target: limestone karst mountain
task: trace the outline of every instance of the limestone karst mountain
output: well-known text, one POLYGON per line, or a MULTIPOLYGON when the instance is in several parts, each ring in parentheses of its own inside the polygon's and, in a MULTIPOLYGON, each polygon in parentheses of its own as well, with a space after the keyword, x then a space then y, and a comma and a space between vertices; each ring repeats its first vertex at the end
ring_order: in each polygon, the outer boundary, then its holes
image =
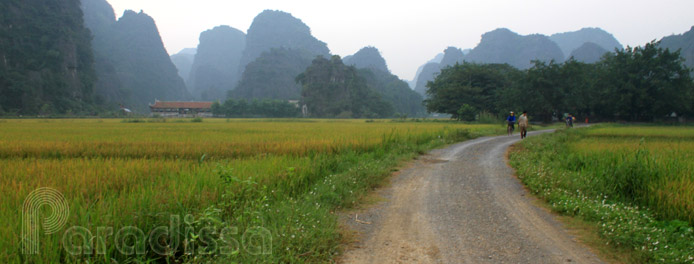
POLYGON ((501 28, 484 34, 478 46, 465 56, 465 61, 477 63, 490 64, 488 63, 508 64, 519 69, 526 69, 531 67, 533 60, 548 62, 552 60, 559 62, 564 61, 564 56, 562 51, 557 44, 546 36, 538 34, 523 36, 504 28, 501 28))
POLYGON ((233 98, 249 98, 296 99, 300 98, 300 86, 295 82, 295 77, 306 69, 317 56, 330 57, 330 52, 326 44, 313 37, 309 27, 300 20, 285 12, 265 10, 255 18, 246 35, 246 47, 241 58, 240 69, 241 74, 238 85, 228 94, 233 98))
POLYGON ((575 50, 582 46, 586 43, 589 42, 593 43, 610 52, 614 51, 616 49, 622 49, 623 47, 613 35, 600 28, 585 28, 571 32, 559 33, 551 35, 550 39, 558 44, 567 60, 573 52, 575 50))
POLYGON ((35 0, 31 1, 0 1, 0 113, 23 114, 39 114, 90 113, 94 111, 94 100, 93 85, 94 73, 89 30, 84 27, 79 2, 71 0, 35 0))
POLYGON ((568 58, 572 58, 577 61, 587 63, 593 63, 597 62, 607 53, 609 53, 609 51, 594 43, 590 42, 586 42, 581 46, 573 51, 568 58))
POLYGON ((679 35, 675 35, 664 37, 660 42, 661 47, 670 49, 672 51, 680 50, 680 55, 685 59, 685 63, 690 69, 694 69, 694 25, 690 30, 684 33, 679 35))
POLYGON ((461 49, 453 47, 447 47, 444 51, 439 62, 433 60, 424 65, 420 67, 419 73, 415 79, 416 81, 414 90, 422 96, 426 97, 426 83, 433 80, 443 68, 454 65, 457 63, 463 63, 465 59, 465 53, 461 49))
POLYGON ((196 55, 190 71, 188 86, 194 96, 202 100, 222 100, 226 98, 228 91, 233 89, 238 82, 240 68, 239 67, 242 54, 246 46, 246 38, 245 33, 228 26, 219 26, 201 33, 196 55))
POLYGON ((387 66, 385 59, 381 55, 379 50, 374 47, 364 47, 357 52, 353 55, 344 57, 343 61, 345 65, 350 65, 354 66, 358 68, 364 68, 377 70, 385 72, 390 72, 387 66))
POLYGON ((425 114, 425 110, 422 104, 422 96, 413 91, 406 82, 391 73, 388 69, 385 60, 378 49, 374 47, 364 47, 352 56, 348 56, 343 60, 345 65, 354 66, 358 69, 358 74, 366 80, 366 84, 384 100, 393 106, 395 113, 408 116, 421 116, 425 114))
POLYGON ((93 39, 92 44, 96 60, 94 66, 97 72, 97 81, 95 85, 95 92, 107 100, 144 112, 148 111, 148 105, 156 100, 188 100, 190 96, 181 77, 164 47, 154 19, 143 12, 125 11, 122 17, 116 21, 113 12, 113 8, 104 0, 83 0, 82 7, 84 11, 85 24, 93 33, 93 39))
MULTIPOLYGON (((170 56, 172 61, 176 67, 178 71, 180 77, 187 83, 190 73, 195 56, 197 52, 197 48, 185 48, 179 52, 170 56)), ((190 93, 190 87, 188 87, 190 93)))

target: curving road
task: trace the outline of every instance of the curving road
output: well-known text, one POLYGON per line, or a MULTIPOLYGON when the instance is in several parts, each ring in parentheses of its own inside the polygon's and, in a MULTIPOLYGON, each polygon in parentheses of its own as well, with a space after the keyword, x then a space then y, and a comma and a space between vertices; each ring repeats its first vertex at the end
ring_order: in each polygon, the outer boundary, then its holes
MULTIPOLYGON (((345 263, 569 263, 602 263, 599 259, 585 247, 576 242, 548 212, 533 205, 522 185, 513 175, 514 171, 507 165, 505 154, 509 146, 518 141, 520 136, 485 137, 461 143, 437 150, 421 157, 394 177, 390 186, 378 191, 386 200, 369 208, 343 216, 343 222, 361 235, 339 261, 345 263)), ((544 132, 531 132, 530 135, 544 132)))

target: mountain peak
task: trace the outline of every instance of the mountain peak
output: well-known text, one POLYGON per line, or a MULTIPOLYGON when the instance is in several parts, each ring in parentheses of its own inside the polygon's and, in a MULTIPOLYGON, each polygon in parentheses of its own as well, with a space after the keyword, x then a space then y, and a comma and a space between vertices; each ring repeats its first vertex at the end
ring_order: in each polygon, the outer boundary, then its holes
POLYGON ((553 41, 561 48, 564 55, 568 57, 572 52, 587 42, 591 42, 596 44, 608 51, 612 51, 615 49, 622 49, 622 46, 613 35, 600 28, 594 27, 587 27, 576 31, 553 34, 550 38, 553 41))
POLYGON ((240 67, 244 70, 246 65, 259 57, 262 53, 270 50, 274 48, 295 49, 307 51, 314 56, 321 55, 328 58, 330 52, 326 44, 316 39, 311 33, 310 28, 299 19, 286 12, 273 10, 266 10, 256 16, 248 30, 247 37, 247 44, 240 67))
POLYGON ((228 91, 234 88, 238 81, 239 73, 239 65, 243 51, 246 46, 246 35, 241 31, 232 27, 223 25, 205 31, 200 34, 199 43, 190 72, 188 80, 188 88, 195 96, 203 100, 221 100, 225 99, 228 91))
POLYGON ((587 63, 594 63, 600 60, 602 56, 609 52, 609 51, 605 49, 599 45, 592 42, 586 42, 581 46, 573 51, 568 58, 572 58, 577 61, 587 63))
POLYGON ((361 49, 356 53, 354 55, 345 57, 343 60, 345 65, 352 65, 358 68, 363 68, 374 69, 386 72, 389 72, 385 59, 381 55, 380 51, 376 48, 372 46, 368 46, 361 49))
POLYGON ((442 68, 447 66, 451 66, 456 64, 457 63, 462 63, 464 59, 465 56, 462 50, 458 48, 452 47, 448 47, 444 52, 444 56, 441 61, 440 63, 442 68))
POLYGON ((549 61, 563 61, 564 56, 560 48, 546 36, 538 34, 523 36, 504 28, 500 28, 490 32, 483 34, 480 44, 464 57, 466 61, 481 63, 506 63, 520 69, 526 69, 532 66, 532 60, 549 61))

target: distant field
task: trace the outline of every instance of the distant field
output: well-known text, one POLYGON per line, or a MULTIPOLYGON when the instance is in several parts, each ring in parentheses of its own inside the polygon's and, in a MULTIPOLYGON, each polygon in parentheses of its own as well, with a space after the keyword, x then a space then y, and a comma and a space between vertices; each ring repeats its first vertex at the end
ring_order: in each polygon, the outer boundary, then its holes
POLYGON ((518 170, 519 176, 531 189, 550 202, 552 207, 559 212, 578 216, 598 224, 602 235, 609 241, 634 251, 634 262, 694 263, 694 126, 655 126, 599 125, 591 128, 562 131, 524 141, 511 155, 512 163, 518 170))
MULTIPOLYGON (((338 207, 348 206, 380 181, 402 160, 437 146, 478 136, 503 132, 503 127, 496 125, 470 125, 434 122, 401 122, 353 120, 239 120, 209 119, 196 123, 185 120, 168 120, 164 122, 136 122, 109 119, 103 120, 0 120, 0 220, 0 263, 83 262, 87 260, 91 263, 118 261, 135 262, 148 260, 197 262, 209 258, 222 262, 298 262, 329 261, 336 252, 340 237, 332 211, 338 207), (138 248, 148 241, 139 237, 120 244, 112 236, 83 248, 76 254, 67 254, 63 234, 40 236, 40 255, 26 255, 21 253, 22 206, 27 196, 39 187, 51 187, 63 194, 69 206, 67 227, 81 226, 96 236, 98 227, 112 227, 115 233, 127 226, 133 226, 147 234, 159 226, 170 226, 171 215, 180 216, 179 244, 163 239, 160 243, 176 249, 165 249, 166 254, 156 254, 149 249, 141 254, 123 253, 123 245, 138 248), (243 233, 256 227, 269 231, 273 240, 270 255, 251 254, 244 240, 243 233), (238 231, 226 238, 219 232, 202 235, 198 230, 210 226, 214 228, 235 227, 238 231), (213 246, 230 240, 241 243, 230 243, 232 250, 223 254, 213 246)), ((84 245, 77 240, 66 243, 71 248, 84 245)))

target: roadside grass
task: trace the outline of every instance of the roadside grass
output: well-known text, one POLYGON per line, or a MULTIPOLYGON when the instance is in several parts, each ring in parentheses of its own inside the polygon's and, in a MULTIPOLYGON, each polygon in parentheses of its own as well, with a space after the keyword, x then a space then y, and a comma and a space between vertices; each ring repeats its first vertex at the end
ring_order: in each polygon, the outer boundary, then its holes
POLYGON ((374 187, 382 183, 399 163, 436 147, 485 135, 504 133, 499 126, 428 122, 366 122, 362 120, 266 120, 206 119, 202 122, 134 122, 115 120, 64 119, 60 120, 8 120, 0 125, 0 217, 5 223, 0 229, 0 262, 7 263, 174 263, 303 263, 330 262, 339 251, 342 240, 334 211, 353 206, 374 187), (21 251, 22 204, 29 193, 40 187, 51 187, 61 192, 69 203, 70 212, 66 228, 56 235, 40 235, 40 255, 24 255, 21 251), (70 233, 72 240, 64 240, 68 227, 83 227, 76 233, 70 233), (112 233, 99 237, 100 227, 112 228, 112 233), (134 231, 121 240, 116 238, 121 230, 134 231), (166 227, 164 235, 156 236, 161 227, 166 227))
POLYGON ((694 165, 694 129, 682 127, 600 125, 591 128, 562 130, 555 133, 526 139, 510 154, 511 164, 517 171, 519 177, 531 191, 548 202, 553 210, 564 215, 575 216, 595 225, 600 236, 613 246, 611 250, 629 249, 629 255, 636 263, 694 263, 694 175, 692 171, 694 165))

